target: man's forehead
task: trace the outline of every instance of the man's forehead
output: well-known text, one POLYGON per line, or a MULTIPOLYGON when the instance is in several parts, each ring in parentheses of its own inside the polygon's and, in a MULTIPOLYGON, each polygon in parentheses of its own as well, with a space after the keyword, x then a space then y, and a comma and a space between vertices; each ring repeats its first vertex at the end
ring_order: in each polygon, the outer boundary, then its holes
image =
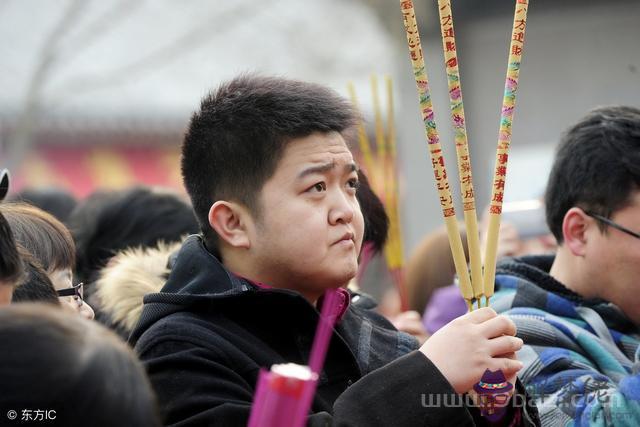
POLYGON ((351 165, 355 166, 353 155, 340 134, 336 132, 327 134, 313 134, 307 137, 294 140, 289 143, 285 151, 281 160, 281 164, 298 169, 303 169, 308 167, 324 165, 332 165, 341 168, 345 165, 351 165))
POLYGON ((306 165, 302 165, 299 172, 297 177, 300 179, 313 174, 320 174, 332 172, 353 173, 351 172, 357 171, 357 166, 353 161, 340 164, 333 160, 327 162, 311 163, 306 165))

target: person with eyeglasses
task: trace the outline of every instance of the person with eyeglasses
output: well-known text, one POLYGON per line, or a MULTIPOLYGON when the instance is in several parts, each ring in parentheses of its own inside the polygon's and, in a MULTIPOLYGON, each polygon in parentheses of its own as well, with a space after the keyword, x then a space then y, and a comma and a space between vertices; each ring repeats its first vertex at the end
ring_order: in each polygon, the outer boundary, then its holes
POLYGON ((544 425, 639 425, 640 419, 640 109, 626 106, 614 106, 594 109, 567 131, 560 141, 545 193, 546 220, 558 243, 557 254, 516 258, 499 263, 496 276, 496 293, 492 300, 492 307, 513 320, 525 345, 517 354, 525 365, 518 375, 535 399, 544 425))
POLYGON ((69 230, 59 221, 50 214, 36 207, 23 203, 5 203, 0 206, 0 211, 6 218, 17 244, 32 256, 45 273, 58 294, 58 298, 63 307, 73 311, 88 319, 94 319, 93 309, 83 300, 82 285, 73 285, 72 277, 75 264, 75 246, 69 230))
POLYGON ((84 304, 83 293, 83 282, 71 286, 73 287, 58 289, 57 292, 58 297, 71 297, 79 307, 84 304))

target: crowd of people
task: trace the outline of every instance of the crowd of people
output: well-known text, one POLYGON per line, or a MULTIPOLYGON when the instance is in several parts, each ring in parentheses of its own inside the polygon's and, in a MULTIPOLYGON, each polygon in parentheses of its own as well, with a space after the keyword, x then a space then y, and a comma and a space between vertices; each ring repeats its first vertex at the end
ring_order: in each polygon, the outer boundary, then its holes
POLYGON ((490 307, 468 312, 457 288, 455 272, 443 229, 426 237, 409 259, 405 276, 411 311, 379 310, 365 287, 353 286, 363 243, 382 252, 389 225, 384 208, 349 149, 359 117, 350 103, 322 85, 250 74, 236 77, 209 93, 191 118, 182 146, 181 169, 188 198, 164 189, 141 187, 118 191, 98 191, 82 201, 60 190, 32 190, 6 194, 0 185, 0 340, 0 415, 24 423, 46 420, 72 426, 247 425, 260 370, 282 362, 307 365, 325 291, 342 288, 344 301, 334 313, 338 318, 306 423, 311 426, 515 425, 636 425, 640 419, 640 109, 626 106, 597 107, 561 135, 544 199, 549 235, 536 237, 537 245, 524 244, 511 224, 502 224, 495 293, 490 307), (478 397, 487 370, 502 377, 493 385, 506 391, 499 418, 487 417, 478 397), (437 404, 425 404, 425 396, 446 396, 437 404), (460 404, 447 404, 452 396, 463 397, 460 404))

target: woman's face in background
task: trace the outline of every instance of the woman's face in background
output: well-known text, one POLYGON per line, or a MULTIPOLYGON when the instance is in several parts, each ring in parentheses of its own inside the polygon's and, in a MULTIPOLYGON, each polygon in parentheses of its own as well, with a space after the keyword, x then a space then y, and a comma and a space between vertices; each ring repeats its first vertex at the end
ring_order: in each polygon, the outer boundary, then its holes
MULTIPOLYGON (((74 311, 86 318, 90 320, 94 318, 94 310, 83 300, 73 296, 62 296, 64 297, 59 297, 61 304, 66 308, 74 311)), ((69 269, 60 269, 52 271, 48 275, 56 291, 73 287, 72 276, 72 271, 69 269)))

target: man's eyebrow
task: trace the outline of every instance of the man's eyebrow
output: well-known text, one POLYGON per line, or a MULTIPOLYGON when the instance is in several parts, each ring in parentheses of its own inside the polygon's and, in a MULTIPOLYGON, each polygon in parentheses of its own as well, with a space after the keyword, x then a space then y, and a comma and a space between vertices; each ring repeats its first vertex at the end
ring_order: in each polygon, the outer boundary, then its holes
MULTIPOLYGON (((337 167, 335 162, 328 163, 312 166, 301 171, 298 175, 298 180, 312 174, 321 174, 329 171, 337 167)), ((358 170, 358 166, 354 163, 346 164, 344 168, 345 172, 350 173, 358 170)))
POLYGON ((321 174, 329 171, 336 166, 335 162, 329 162, 331 163, 326 163, 312 166, 301 171, 298 175, 298 180, 312 174, 321 174))

